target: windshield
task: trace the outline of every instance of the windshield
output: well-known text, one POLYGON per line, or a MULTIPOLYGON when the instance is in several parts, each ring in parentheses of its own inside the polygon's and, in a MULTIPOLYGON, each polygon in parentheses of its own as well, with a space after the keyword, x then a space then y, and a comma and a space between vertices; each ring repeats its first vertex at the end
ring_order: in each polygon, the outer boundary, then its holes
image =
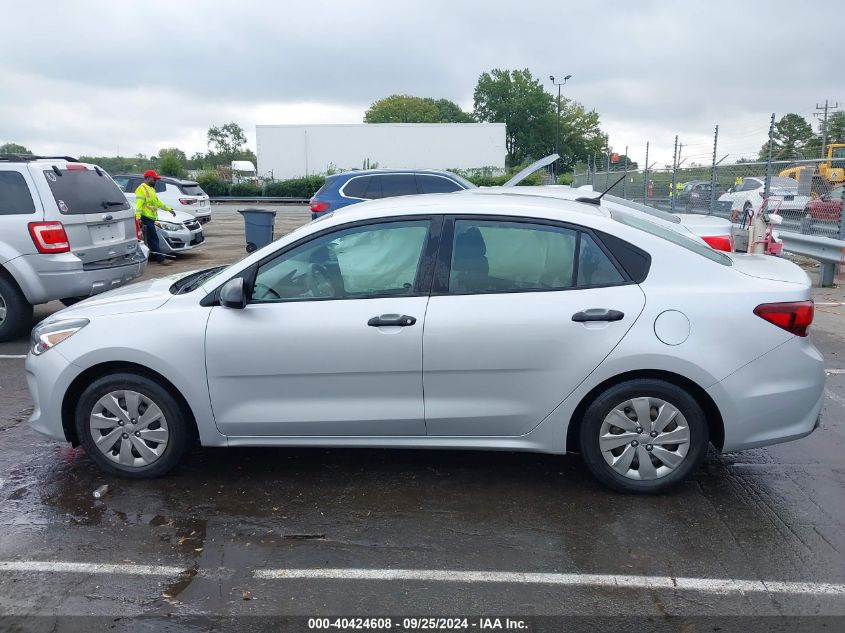
POLYGON ((631 213, 619 210, 611 210, 611 218, 623 224, 627 225, 668 241, 705 257, 710 260, 726 266, 732 266, 732 260, 722 253, 714 250, 705 244, 697 241, 675 230, 656 224, 631 213))
POLYGON ((449 172, 450 177, 455 180, 460 184, 466 189, 470 189, 479 188, 475 184, 466 179, 459 175, 452 172, 449 172))
POLYGON ((60 212, 65 215, 73 215, 123 210, 131 208, 125 196, 112 179, 101 170, 97 171, 80 165, 70 169, 45 169, 44 174, 60 212))

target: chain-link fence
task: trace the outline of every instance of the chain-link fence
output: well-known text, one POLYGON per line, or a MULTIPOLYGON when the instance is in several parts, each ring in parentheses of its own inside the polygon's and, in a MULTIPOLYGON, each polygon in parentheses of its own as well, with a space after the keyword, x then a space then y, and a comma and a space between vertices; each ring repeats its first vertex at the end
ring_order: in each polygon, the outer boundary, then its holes
MULTIPOLYGON (((845 175, 845 144, 835 143, 824 144, 824 158, 807 158, 799 155, 792 160, 780 157, 757 162, 742 160, 730 163, 717 159, 718 127, 711 160, 705 165, 681 166, 677 158, 677 143, 673 166, 655 169, 629 169, 627 150, 624 163, 612 164, 608 156, 575 166, 572 187, 589 185, 598 192, 608 191, 615 195, 677 213, 696 213, 716 215, 741 223, 752 210, 760 209, 764 204, 769 212, 777 211, 783 218, 780 230, 845 240, 845 223, 842 212, 845 175)), ((770 127, 769 146, 773 147, 773 135, 770 127)))

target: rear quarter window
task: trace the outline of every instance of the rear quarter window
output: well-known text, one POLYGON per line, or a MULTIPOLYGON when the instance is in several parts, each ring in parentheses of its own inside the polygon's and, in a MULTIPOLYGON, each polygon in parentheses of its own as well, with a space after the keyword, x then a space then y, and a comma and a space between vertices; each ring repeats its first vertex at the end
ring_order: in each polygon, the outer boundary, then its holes
POLYGON ((364 176, 360 177, 355 177, 349 180, 343 187, 343 195, 347 197, 361 198, 365 197, 370 180, 370 176, 364 176))
POLYGON ((5 215, 30 214, 34 213, 35 209, 30 190, 22 174, 17 172, 9 171, 0 171, 0 216, 5 215))
POLYGON ((93 213, 99 213, 129 209, 130 207, 123 193, 114 182, 103 172, 98 173, 92 169, 59 169, 57 174, 53 169, 46 169, 43 173, 61 214, 66 215, 73 215, 93 213))
POLYGON ((183 195, 196 196, 201 196, 205 195, 205 193, 198 184, 183 184, 179 185, 179 189, 183 195))

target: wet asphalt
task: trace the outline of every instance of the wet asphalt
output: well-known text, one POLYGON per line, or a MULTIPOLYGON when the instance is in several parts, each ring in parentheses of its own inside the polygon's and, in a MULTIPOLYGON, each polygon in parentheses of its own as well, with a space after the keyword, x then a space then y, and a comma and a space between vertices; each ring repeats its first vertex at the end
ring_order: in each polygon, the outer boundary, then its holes
MULTIPOLYGON (((502 615, 639 616, 654 625, 675 616, 744 616, 746 625, 775 624, 774 616, 840 616, 832 621, 802 618, 784 631, 814 623, 828 631, 845 630, 845 309, 842 290, 815 289, 818 311, 812 337, 830 369, 821 429, 801 441, 729 455, 709 454, 700 472, 678 489, 657 497, 631 497, 607 491, 592 481, 578 457, 511 453, 300 449, 193 449, 174 474, 156 481, 126 481, 102 475, 81 451, 40 437, 25 424, 31 406, 20 358, 0 358, 0 615, 24 619, 0 620, 0 629, 85 630, 89 622, 76 616, 107 616, 112 629, 129 630, 128 616, 149 616, 149 630, 203 630, 222 616, 312 615, 502 615), (279 578, 267 570, 422 570, 448 572, 424 579, 366 578, 279 578), (702 591, 701 584, 712 579, 762 581, 762 590, 735 588, 702 591), (665 579, 669 586, 643 579, 621 586, 583 582, 587 575, 665 579), (522 573, 572 574, 570 584, 528 582, 522 573), (515 572, 492 580, 449 578, 451 572, 515 572), (777 581, 803 583, 802 590, 768 590, 777 581), (695 589, 679 588, 678 578, 698 579, 695 589), (109 492, 97 501, 91 492, 106 484, 109 492), (58 563, 87 564, 85 568, 60 569, 58 563)), ((239 258, 239 216, 222 209, 208 227, 206 249, 167 269, 195 268, 239 258)), ((277 220, 277 235, 308 219, 303 209, 282 209, 277 220)), ((0 344, 0 357, 27 353, 26 340, 0 344)), ((62 306, 51 304, 38 308, 38 319, 62 306)), ((240 618, 236 627, 244 631, 258 621, 240 618)))

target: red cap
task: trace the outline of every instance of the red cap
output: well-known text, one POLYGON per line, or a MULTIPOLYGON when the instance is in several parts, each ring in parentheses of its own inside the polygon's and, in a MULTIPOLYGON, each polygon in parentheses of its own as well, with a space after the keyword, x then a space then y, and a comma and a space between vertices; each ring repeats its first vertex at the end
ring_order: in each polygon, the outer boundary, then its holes
POLYGON ((156 180, 160 180, 160 176, 153 170, 148 170, 144 172, 143 177, 146 178, 151 177, 155 179, 156 180))

